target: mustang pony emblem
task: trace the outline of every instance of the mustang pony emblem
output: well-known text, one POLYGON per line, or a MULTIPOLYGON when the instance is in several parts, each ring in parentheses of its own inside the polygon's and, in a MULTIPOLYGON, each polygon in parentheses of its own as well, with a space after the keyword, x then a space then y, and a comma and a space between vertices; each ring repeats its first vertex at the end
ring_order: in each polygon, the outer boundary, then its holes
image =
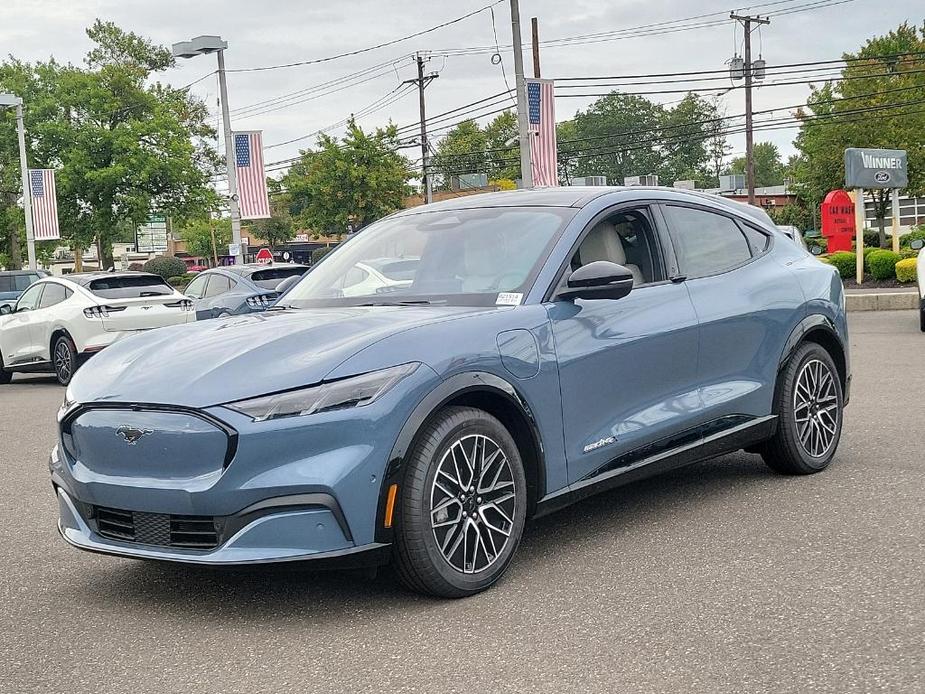
POLYGON ((153 430, 123 425, 118 428, 116 432, 117 435, 122 437, 129 445, 135 445, 142 437, 153 433, 153 430))

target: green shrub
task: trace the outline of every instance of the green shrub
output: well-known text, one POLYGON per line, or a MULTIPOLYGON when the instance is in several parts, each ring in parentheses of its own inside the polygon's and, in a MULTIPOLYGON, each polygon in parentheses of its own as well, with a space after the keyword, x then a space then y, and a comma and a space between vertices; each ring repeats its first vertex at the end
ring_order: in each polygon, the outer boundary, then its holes
POLYGON ((315 249, 311 254, 311 265, 315 264, 319 261, 328 253, 333 250, 334 247, 330 246, 325 246, 315 249))
POLYGON ((819 247, 823 253, 827 252, 827 239, 823 237, 812 237, 804 236, 804 241, 807 248, 811 253, 814 247, 819 247))
POLYGON ((901 256, 897 253, 887 250, 879 250, 869 255, 868 261, 871 275, 874 279, 881 280, 896 279, 896 274, 895 265, 901 260, 901 256))
POLYGON ((865 248, 870 247, 876 249, 880 247, 879 231, 873 230, 865 229, 863 233, 864 244, 865 248))
POLYGON ((895 268, 895 275, 897 280, 902 283, 915 282, 917 279, 917 260, 914 258, 906 258, 896 263, 895 268))
POLYGON ((873 247, 865 247, 863 251, 864 259, 864 268, 865 272, 870 272, 869 262, 869 258, 871 254, 880 250, 879 248, 873 247))
POLYGON ((158 256, 146 262, 143 267, 143 271, 159 275, 166 280, 172 277, 181 276, 186 274, 186 266, 184 262, 176 257, 168 256, 158 256))
POLYGON ((840 251, 830 255, 825 258, 825 262, 834 266, 838 271, 841 278, 845 279, 854 276, 856 272, 856 255, 854 252, 840 251))
POLYGON ((168 278, 168 283, 172 286, 182 291, 196 276, 197 273, 185 273, 185 274, 168 278))
POLYGON ((921 239, 925 241, 925 227, 920 226, 915 228, 905 235, 901 236, 900 241, 901 247, 905 247, 908 248, 913 240, 921 239))
POLYGON ((900 251, 900 255, 902 259, 915 258, 918 256, 919 252, 920 251, 909 248, 903 248, 901 247, 900 251))

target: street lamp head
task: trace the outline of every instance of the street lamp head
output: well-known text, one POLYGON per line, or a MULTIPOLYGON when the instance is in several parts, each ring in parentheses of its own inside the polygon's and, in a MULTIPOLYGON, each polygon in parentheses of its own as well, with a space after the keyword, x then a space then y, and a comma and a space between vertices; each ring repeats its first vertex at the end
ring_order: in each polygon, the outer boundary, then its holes
POLYGON ((187 58, 191 58, 199 55, 203 55, 226 49, 228 44, 219 36, 207 35, 202 35, 187 41, 176 43, 172 45, 172 53, 174 57, 187 58))
POLYGON ((21 98, 13 94, 4 93, 0 93, 0 106, 5 107, 10 107, 19 106, 23 103, 21 98))

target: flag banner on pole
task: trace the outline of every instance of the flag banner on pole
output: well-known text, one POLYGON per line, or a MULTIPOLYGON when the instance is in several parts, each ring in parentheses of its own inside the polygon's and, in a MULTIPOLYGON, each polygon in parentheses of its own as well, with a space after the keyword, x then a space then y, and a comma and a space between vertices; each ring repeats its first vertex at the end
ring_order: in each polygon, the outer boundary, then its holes
POLYGON ((271 217, 264 165, 261 130, 260 131, 236 132, 234 138, 235 165, 240 214, 242 219, 258 219, 271 217))
POLYGON ((55 182, 55 171, 51 169, 29 169, 29 175, 33 223, 34 239, 38 241, 60 239, 55 182))
POLYGON ((555 120, 554 81, 545 79, 526 79, 531 152, 532 162, 533 183, 535 187, 558 186, 556 127, 555 120))

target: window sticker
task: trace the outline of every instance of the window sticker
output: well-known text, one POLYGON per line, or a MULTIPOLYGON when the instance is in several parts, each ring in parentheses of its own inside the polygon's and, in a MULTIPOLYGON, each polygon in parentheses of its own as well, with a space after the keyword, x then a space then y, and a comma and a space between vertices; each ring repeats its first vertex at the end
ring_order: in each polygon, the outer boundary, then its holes
POLYGON ((521 304, 523 295, 521 293, 503 292, 498 294, 496 305, 517 306, 521 304))

